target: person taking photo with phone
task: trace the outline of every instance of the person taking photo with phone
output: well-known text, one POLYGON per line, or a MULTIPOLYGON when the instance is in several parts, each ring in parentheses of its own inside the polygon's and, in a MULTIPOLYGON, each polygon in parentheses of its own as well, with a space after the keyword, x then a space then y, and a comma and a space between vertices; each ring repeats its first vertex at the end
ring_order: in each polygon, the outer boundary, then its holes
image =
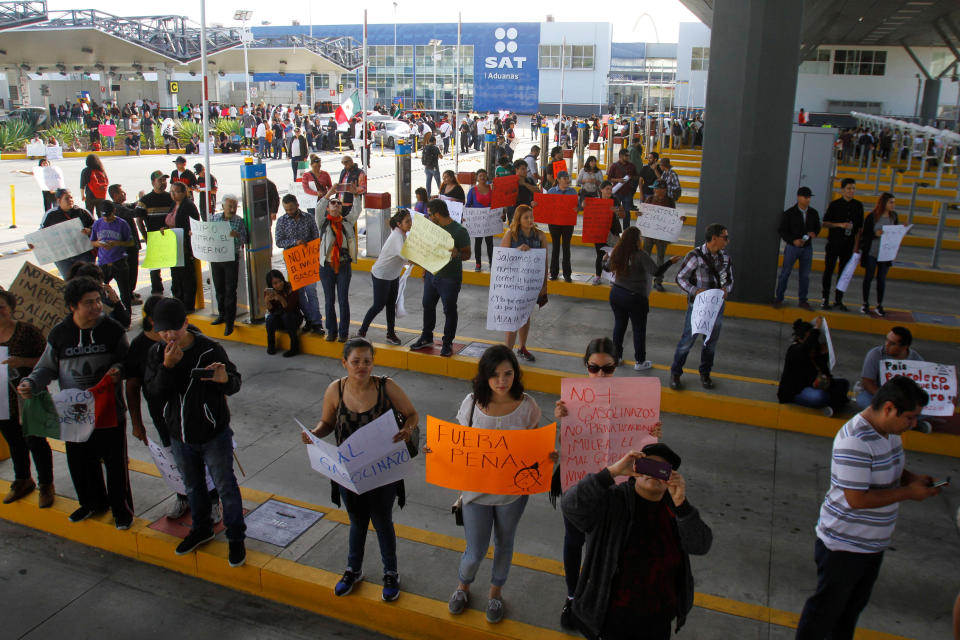
POLYGON ((564 494, 561 504, 565 518, 586 534, 586 552, 573 603, 573 612, 580 631, 591 640, 669 640, 674 622, 678 632, 693 606, 694 584, 689 555, 705 555, 712 545, 712 531, 686 497, 685 479, 677 472, 682 460, 666 443, 654 443, 626 454, 620 460, 596 473, 589 474, 564 494), (615 484, 618 476, 629 476, 626 482, 615 484))

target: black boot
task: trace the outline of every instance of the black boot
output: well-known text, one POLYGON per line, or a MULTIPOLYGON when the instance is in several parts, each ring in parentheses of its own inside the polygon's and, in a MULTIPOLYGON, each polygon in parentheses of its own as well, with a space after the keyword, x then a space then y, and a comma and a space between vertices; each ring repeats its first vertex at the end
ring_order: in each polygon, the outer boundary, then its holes
POLYGON ((271 355, 276 354, 275 337, 275 332, 267 330, 267 353, 271 355))
POLYGON ((299 338, 296 332, 290 332, 290 349, 283 353, 283 357, 292 357, 300 353, 299 344, 299 338))

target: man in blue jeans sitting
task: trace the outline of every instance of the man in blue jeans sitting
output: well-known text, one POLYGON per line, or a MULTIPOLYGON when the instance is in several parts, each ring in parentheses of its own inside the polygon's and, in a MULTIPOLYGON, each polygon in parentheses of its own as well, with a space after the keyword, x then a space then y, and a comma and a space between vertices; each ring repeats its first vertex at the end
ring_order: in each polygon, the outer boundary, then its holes
POLYGON ((457 302, 462 282, 462 262, 471 258, 471 239, 466 229, 451 218, 445 202, 436 198, 429 201, 427 207, 430 219, 453 237, 454 247, 451 251, 451 261, 433 275, 425 271, 423 281, 423 329, 420 337, 410 346, 410 350, 419 350, 433 345, 433 333, 436 323, 436 307, 438 300, 442 300, 445 319, 441 356, 448 357, 453 355, 452 345, 458 322, 457 302))
POLYGON ((220 345, 189 325, 185 308, 178 299, 165 298, 155 305, 152 318, 154 329, 163 339, 148 352, 144 383, 151 397, 164 407, 164 419, 171 438, 171 449, 184 481, 192 514, 192 528, 176 549, 176 555, 186 555, 215 537, 211 514, 212 507, 206 484, 204 466, 208 469, 220 496, 229 549, 228 562, 232 568, 245 564, 245 527, 241 495, 233 470, 233 436, 226 397, 240 391, 241 376, 220 345))
POLYGON ((797 204, 783 212, 778 231, 785 244, 783 262, 778 279, 774 304, 774 308, 780 308, 783 302, 786 288, 794 264, 799 260, 799 307, 808 310, 813 310, 808 302, 808 287, 813 255, 812 238, 817 236, 821 228, 819 213, 809 205, 813 192, 806 186, 799 188, 797 192, 797 204))

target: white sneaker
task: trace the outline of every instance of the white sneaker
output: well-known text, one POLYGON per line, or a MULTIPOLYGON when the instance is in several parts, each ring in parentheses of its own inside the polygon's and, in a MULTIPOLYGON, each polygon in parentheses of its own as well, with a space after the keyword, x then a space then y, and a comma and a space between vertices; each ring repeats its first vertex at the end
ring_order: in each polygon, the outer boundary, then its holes
POLYGON ((177 495, 175 502, 167 512, 166 516, 171 519, 178 519, 184 515, 189 508, 189 503, 186 497, 177 495))
POLYGON ((641 371, 648 370, 652 368, 652 362, 648 360, 643 361, 635 363, 633 367, 634 371, 641 371))
POLYGON ((218 502, 211 506, 211 519, 214 526, 222 521, 222 509, 221 504, 218 502))
POLYGON ((823 415, 827 417, 831 417, 834 415, 834 411, 831 407, 827 406, 822 409, 823 415))

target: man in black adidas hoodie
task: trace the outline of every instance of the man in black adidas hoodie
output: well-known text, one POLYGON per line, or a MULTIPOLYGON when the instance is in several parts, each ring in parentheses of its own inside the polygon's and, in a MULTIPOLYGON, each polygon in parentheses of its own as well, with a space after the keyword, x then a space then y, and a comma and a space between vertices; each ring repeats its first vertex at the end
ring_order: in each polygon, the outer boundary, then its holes
POLYGON ((54 379, 59 379, 60 389, 80 389, 109 394, 112 386, 113 406, 103 410, 103 403, 110 403, 109 395, 97 405, 97 427, 86 442, 66 442, 67 463, 80 505, 68 518, 73 522, 83 521, 95 513, 111 509, 118 529, 125 530, 131 525, 134 513, 128 471, 124 411, 120 381, 122 363, 126 356, 128 345, 125 330, 120 324, 103 314, 100 283, 88 277, 77 277, 67 282, 64 293, 65 301, 71 313, 50 331, 44 353, 30 375, 19 384, 18 391, 22 397, 28 398, 42 390, 54 379), (106 467, 107 482, 105 487, 100 459, 106 467), (113 383, 100 384, 107 376, 113 383))
POLYGON ((175 298, 165 298, 155 305, 152 317, 154 329, 163 339, 148 351, 144 384, 150 396, 163 406, 164 419, 171 438, 171 449, 185 484, 192 514, 192 529, 176 549, 177 556, 188 554, 214 537, 210 500, 205 481, 204 465, 208 469, 220 496, 229 549, 228 561, 232 568, 245 563, 245 529, 240 492, 233 470, 233 436, 226 397, 240 390, 241 376, 220 345, 189 325, 184 304, 175 298))

